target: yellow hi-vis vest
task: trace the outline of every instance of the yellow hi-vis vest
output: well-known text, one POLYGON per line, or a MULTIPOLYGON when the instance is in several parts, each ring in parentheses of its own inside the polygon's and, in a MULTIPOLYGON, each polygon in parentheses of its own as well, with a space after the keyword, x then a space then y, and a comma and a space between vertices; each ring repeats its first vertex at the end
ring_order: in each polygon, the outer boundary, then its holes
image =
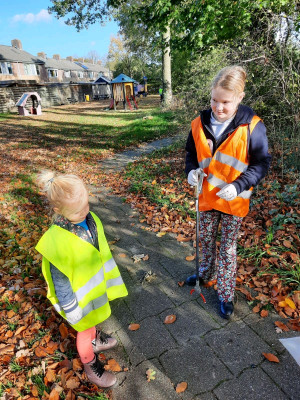
POLYGON ((91 212, 97 227, 100 252, 90 243, 85 241, 74 234, 56 225, 52 225, 49 229, 42 237, 36 246, 36 250, 43 255, 42 266, 42 271, 48 286, 48 291, 47 296, 57 311, 65 318, 65 314, 57 298, 50 271, 50 262, 69 278, 73 290, 76 296, 79 305, 83 310, 83 318, 72 327, 78 331, 83 331, 92 327, 107 319, 111 315, 111 310, 109 302, 114 299, 129 295, 121 276, 118 268, 112 256, 106 239, 101 221, 95 214, 91 212))
POLYGON ((246 216, 249 210, 250 197, 252 193, 253 188, 243 191, 233 201, 225 201, 215 194, 226 185, 231 183, 235 180, 247 169, 249 164, 248 155, 248 128, 250 135, 255 127, 260 120, 259 116, 253 116, 250 125, 246 124, 241 125, 221 144, 213 155, 208 145, 206 136, 205 136, 200 116, 192 121, 192 133, 195 144, 199 166, 203 169, 207 176, 204 180, 202 190, 199 196, 199 211, 206 211, 214 209, 229 214, 241 217, 246 216))

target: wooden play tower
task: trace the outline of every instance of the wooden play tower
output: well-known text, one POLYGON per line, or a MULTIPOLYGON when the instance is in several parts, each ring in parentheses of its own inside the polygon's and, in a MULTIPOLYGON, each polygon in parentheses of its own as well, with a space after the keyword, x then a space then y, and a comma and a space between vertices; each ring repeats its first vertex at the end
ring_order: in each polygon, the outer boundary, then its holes
POLYGON ((111 82, 112 89, 112 93, 113 97, 110 105, 110 109, 114 108, 116 111, 116 107, 119 102, 123 102, 124 109, 127 110, 128 108, 133 111, 133 107, 137 109, 138 107, 135 99, 134 92, 134 86, 135 80, 129 77, 124 74, 120 74, 118 77, 114 78, 111 82))

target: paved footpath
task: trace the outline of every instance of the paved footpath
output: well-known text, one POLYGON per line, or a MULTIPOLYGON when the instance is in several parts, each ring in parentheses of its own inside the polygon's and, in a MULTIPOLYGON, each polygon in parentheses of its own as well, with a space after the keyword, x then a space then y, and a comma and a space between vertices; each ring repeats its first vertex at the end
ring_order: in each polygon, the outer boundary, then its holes
MULTIPOLYGON (((94 195, 91 199, 91 209, 99 215, 104 225, 108 241, 118 240, 110 247, 129 291, 129 296, 112 302, 112 315, 102 326, 104 330, 113 334, 119 341, 119 347, 106 353, 107 358, 114 358, 124 368, 129 371, 117 373, 118 386, 113 389, 114 400, 232 400, 269 400, 300 399, 300 368, 278 339, 297 335, 297 332, 276 333, 273 321, 281 319, 274 313, 265 318, 251 312, 244 296, 238 296, 234 319, 230 322, 221 318, 218 314, 218 304, 215 289, 202 289, 208 303, 203 303, 201 298, 189 293, 190 287, 178 287, 177 282, 185 279, 189 274, 194 273, 194 263, 185 261, 185 257, 191 254, 191 244, 176 242, 175 235, 169 234, 158 238, 155 233, 142 229, 138 212, 120 198, 111 194, 106 187, 93 189, 94 195), (280 363, 271 363, 262 356, 262 352, 278 355, 280 363), (187 382, 188 386, 185 392, 178 394, 174 389, 179 382, 187 382), (164 319, 168 314, 175 314, 177 318, 174 324, 164 325, 164 319), (149 368, 156 371, 155 379, 147 383, 146 372, 149 368), (134 263, 133 255, 144 254, 149 256, 148 260, 134 263), (140 330, 130 331, 128 327, 130 323, 140 323, 140 330), (144 279, 147 272, 151 272, 154 276, 144 279)), ((165 139, 124 153, 102 163, 99 168, 110 169, 112 173, 143 154, 171 143, 172 139, 165 139)))

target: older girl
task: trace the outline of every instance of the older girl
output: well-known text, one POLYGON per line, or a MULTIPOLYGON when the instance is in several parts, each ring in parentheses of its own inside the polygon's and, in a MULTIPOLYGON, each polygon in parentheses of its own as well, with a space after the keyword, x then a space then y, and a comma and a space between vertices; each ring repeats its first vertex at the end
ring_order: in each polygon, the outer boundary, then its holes
MULTIPOLYGON (((204 179, 202 192, 199 196, 200 226, 200 239, 202 247, 202 260, 199 269, 200 282, 211 279, 217 278, 217 290, 220 303, 220 315, 227 319, 233 315, 234 307, 233 303, 237 271, 236 248, 239 229, 243 218, 248 214, 250 198, 253 189, 266 174, 268 170, 271 158, 268 152, 268 144, 265 126, 262 121, 251 108, 241 104, 245 95, 244 91, 246 76, 245 70, 238 66, 231 66, 221 70, 215 78, 211 89, 211 108, 203 111, 192 123, 186 146, 186 166, 185 170, 188 177, 188 183, 194 187, 197 183, 200 167, 208 176, 204 179), (221 236, 218 260, 216 263, 216 243, 219 224, 221 228, 221 236)), ((196 285, 196 275, 192 275, 185 280, 188 285, 196 285)))

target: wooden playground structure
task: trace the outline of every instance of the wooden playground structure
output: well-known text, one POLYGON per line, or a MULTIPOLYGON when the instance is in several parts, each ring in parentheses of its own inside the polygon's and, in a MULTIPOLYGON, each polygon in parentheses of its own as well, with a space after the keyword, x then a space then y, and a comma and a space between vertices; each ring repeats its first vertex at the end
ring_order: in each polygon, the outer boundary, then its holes
POLYGON ((109 109, 113 109, 116 110, 118 103, 121 102, 123 103, 124 110, 128 109, 133 110, 133 107, 138 110, 138 106, 136 102, 134 91, 134 85, 135 81, 129 77, 124 74, 120 74, 120 75, 111 81, 112 91, 112 99, 110 104, 109 109))

